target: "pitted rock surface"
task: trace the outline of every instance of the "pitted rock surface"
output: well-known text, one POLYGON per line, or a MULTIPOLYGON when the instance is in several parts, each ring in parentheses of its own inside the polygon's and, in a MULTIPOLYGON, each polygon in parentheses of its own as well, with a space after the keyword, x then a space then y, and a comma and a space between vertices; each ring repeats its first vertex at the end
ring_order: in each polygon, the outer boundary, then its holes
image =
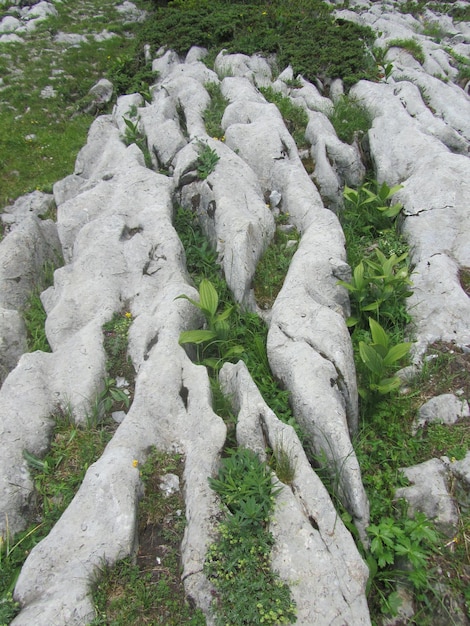
MULTIPOLYGON (((106 377, 102 325, 125 306, 132 314, 128 351, 136 372, 135 399, 103 454, 89 469, 73 501, 47 537, 32 550, 23 567, 14 592, 23 609, 11 624, 40 626, 86 624, 95 616, 89 589, 104 561, 110 565, 136 551, 136 510, 143 486, 134 462, 144 463, 150 447, 185 455, 184 491, 187 525, 182 547, 183 578, 187 595, 205 613, 209 626, 215 622, 211 612, 212 589, 202 570, 206 552, 215 535, 219 502, 206 477, 216 474, 226 436, 226 425, 214 412, 206 368, 195 365, 178 342, 181 331, 202 327, 201 313, 178 295, 198 296, 186 272, 184 249, 173 226, 175 203, 193 210, 217 254, 230 290, 239 304, 263 315, 269 327, 267 353, 274 374, 290 393, 294 413, 316 455, 324 453, 333 476, 339 475, 339 496, 364 539, 369 519, 369 507, 352 441, 358 427, 358 396, 352 348, 346 323, 349 312, 348 294, 336 282, 349 276, 343 232, 335 212, 343 208, 343 185, 359 185, 365 176, 364 145, 340 142, 327 116, 344 90, 340 81, 333 81, 328 96, 300 76, 301 87, 289 87, 290 67, 274 79, 271 63, 259 55, 219 53, 212 71, 203 64, 204 50, 194 47, 183 60, 174 51, 162 51, 152 63, 159 76, 147 104, 138 93, 119 98, 112 114, 97 116, 76 162, 75 171, 53 186, 58 223, 38 219, 47 214, 51 197, 23 197, 1 216, 10 231, 0 245, 0 427, 0 533, 23 530, 34 487, 23 452, 41 456, 47 451, 53 426, 51 416, 58 407, 71 406, 76 422, 84 421, 106 377), (274 211, 282 210, 302 235, 283 287, 270 311, 258 311, 252 288, 256 265, 275 233, 274 211), (63 255, 64 265, 55 272, 54 285, 40 295, 47 314, 46 333, 53 353, 26 353, 21 311, 43 262, 63 255), (276 106, 266 101, 258 87, 271 85, 305 109, 309 120, 307 136, 316 170, 307 175, 297 148, 276 106), (229 102, 222 121, 226 141, 207 136, 203 114, 210 100, 207 82, 218 83, 229 102), (124 118, 132 119, 146 139, 154 169, 146 168, 143 154, 135 144, 126 147, 124 118), (197 159, 202 142, 216 152, 220 161, 204 181, 197 177, 197 159)), ((414 355, 417 366, 429 343, 450 340, 464 347, 470 345, 470 299, 459 283, 459 271, 470 266, 470 99, 465 90, 453 83, 456 74, 447 51, 419 33, 420 20, 394 12, 393 5, 363 1, 337 15, 374 27, 379 45, 415 34, 423 44, 425 62, 423 66, 402 49, 392 48, 386 54, 394 69, 380 84, 361 80, 350 92, 374 118, 366 143, 378 180, 404 186, 397 196, 403 204, 403 230, 412 248, 414 294, 408 301, 416 338, 414 355)), ((278 494, 271 529, 274 536, 273 565, 290 587, 298 607, 298 625, 370 624, 366 595, 367 569, 322 483, 312 469, 293 429, 279 421, 262 399, 243 362, 224 365, 219 377, 238 417, 237 441, 264 457, 266 446, 286 445, 295 461, 295 479, 278 494)), ((413 485, 399 494, 417 497, 416 507, 438 518, 447 532, 455 526, 455 504, 448 496, 446 463, 434 459, 421 480, 418 470, 405 470, 413 485), (421 502, 427 490, 426 474, 431 465, 436 479, 437 510, 421 502)), ((464 25, 442 20, 447 44, 469 57, 470 33, 464 25)), ((1 39, 21 34, 23 16, 1 22, 1 39)), ((141 19, 141 13, 128 1, 121 6, 126 19, 141 19)), ((468 479, 468 459, 454 464, 455 475, 468 479)), ((28 13, 31 24, 49 9, 28 13)))

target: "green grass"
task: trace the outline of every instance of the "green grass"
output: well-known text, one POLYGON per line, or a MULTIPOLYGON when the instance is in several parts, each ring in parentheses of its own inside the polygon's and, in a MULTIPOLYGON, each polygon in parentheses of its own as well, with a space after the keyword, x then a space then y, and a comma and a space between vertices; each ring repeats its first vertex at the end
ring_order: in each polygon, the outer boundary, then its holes
POLYGON ((330 116, 330 120, 333 125, 338 136, 342 141, 351 144, 357 133, 365 134, 371 128, 372 122, 371 118, 363 107, 355 100, 347 96, 343 96, 335 102, 333 112, 330 116))
POLYGON ((29 296, 23 315, 27 332, 27 342, 29 351, 32 352, 38 350, 49 352, 51 351, 46 335, 45 330, 46 313, 42 304, 40 297, 41 292, 53 284, 53 275, 56 267, 53 263, 49 262, 44 265, 41 278, 35 288, 29 296))
POLYGON ((405 50, 411 54, 420 64, 423 64, 425 60, 424 52, 420 43, 414 39, 408 38, 410 39, 394 39, 387 42, 387 48, 397 47, 401 48, 405 50))
MULTIPOLYGON (((57 5, 60 17, 48 19, 26 38, 26 44, 9 44, 3 48, 6 52, 0 59, 0 63, 4 85, 0 107, 0 208, 10 203, 20 195, 38 189, 50 192, 54 183, 72 172, 77 153, 84 144, 93 116, 83 113, 81 108, 88 90, 103 76, 110 75, 116 82, 116 88, 120 90, 119 77, 128 76, 120 64, 123 55, 137 57, 136 40, 128 37, 117 37, 101 42, 88 41, 75 48, 54 42, 52 37, 59 32, 100 33, 104 28, 123 35, 123 27, 110 0, 101 0, 99 10, 92 14, 85 3, 73 3, 69 1, 57 5), (55 98, 43 99, 40 91, 52 84, 57 94, 55 98)), ((124 31, 131 34, 137 30, 136 25, 127 25, 124 31)), ((127 83, 125 87, 136 86, 135 81, 142 81, 134 70, 134 85, 127 83)), ((148 75, 148 68, 141 63, 139 71, 148 75)))
POLYGON ((263 309, 267 309, 271 308, 278 294, 281 289, 292 259, 297 249, 297 244, 300 237, 299 233, 295 230, 292 232, 285 232, 277 226, 274 238, 264 253, 257 266, 253 283, 254 287, 255 296, 258 306, 263 309))
POLYGON ((181 491, 166 497, 160 488, 160 477, 170 472, 182 478, 185 459, 179 455, 167 455, 154 449, 141 469, 141 475, 145 488, 145 497, 140 501, 138 511, 139 549, 134 563, 128 559, 119 562, 112 568, 103 570, 94 589, 93 594, 97 615, 90 626, 110 625, 115 626, 127 626, 131 624, 161 624, 167 626, 204 626, 206 622, 201 611, 191 608, 185 599, 184 590, 181 579, 180 548, 186 523, 184 515, 184 501, 181 491))
POLYGON ((7 536, 0 544, 0 616, 12 611, 16 613, 19 607, 14 607, 10 597, 22 566, 31 549, 47 535, 70 503, 81 483, 88 467, 100 457, 116 426, 107 420, 96 426, 79 427, 74 424, 71 416, 65 413, 60 413, 52 417, 55 423, 50 449, 47 455, 41 459, 26 454, 35 486, 34 506, 29 513, 32 522, 25 531, 18 533, 14 538, 7 536))

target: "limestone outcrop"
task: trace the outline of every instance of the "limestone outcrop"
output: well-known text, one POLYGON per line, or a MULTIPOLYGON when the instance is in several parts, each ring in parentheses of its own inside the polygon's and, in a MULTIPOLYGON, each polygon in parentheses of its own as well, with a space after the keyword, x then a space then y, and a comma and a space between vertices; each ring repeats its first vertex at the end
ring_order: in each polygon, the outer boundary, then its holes
MULTIPOLYGON (((327 117, 344 88, 336 81, 327 95, 300 76, 300 86, 290 86, 291 69, 274 78, 271 62, 258 55, 219 53, 212 71, 203 64, 204 49, 192 48, 185 59, 164 49, 152 62, 159 74, 147 104, 138 93, 119 97, 112 113, 95 118, 72 173, 54 185, 53 196, 32 193, 1 214, 8 231, 0 248, 0 535, 24 529, 34 489, 24 451, 41 458, 49 448, 55 412, 68 409, 77 423, 87 421, 107 378, 102 326, 124 308, 132 314, 128 351, 136 373, 134 400, 101 457, 89 469, 74 499, 47 537, 29 553, 13 594, 22 607, 14 626, 84 625, 95 617, 89 589, 100 568, 136 553, 136 510, 143 491, 138 469, 152 448, 183 454, 186 527, 182 548, 182 577, 187 595, 213 625, 212 588, 202 569, 207 549, 214 539, 220 502, 206 479, 216 474, 227 435, 225 422, 214 411, 207 368, 195 364, 178 340, 182 331, 204 327, 201 313, 180 295, 199 297, 187 273, 184 249, 173 224, 176 205, 192 210, 216 253, 228 286, 239 306, 261 315, 268 325, 267 354, 272 373, 290 396, 291 407, 313 457, 322 458, 338 486, 338 496, 366 544, 369 506, 353 444, 359 425, 358 394, 352 347, 346 321, 350 311, 347 291, 337 282, 351 277, 338 212, 343 209, 342 188, 360 184, 365 178, 365 149, 380 182, 403 185, 396 197, 403 203, 402 228, 411 246, 414 292, 408 303, 416 339, 413 356, 417 368, 428 345, 437 340, 470 346, 470 298, 459 283, 459 272, 470 267, 470 97, 452 81, 456 74, 447 54, 424 39, 425 64, 393 45, 385 54, 394 69, 380 82, 359 81, 349 92, 371 115, 372 125, 365 142, 343 143, 327 117), (270 310, 259 310, 252 288, 257 264, 275 234, 275 215, 281 211, 301 236, 281 291, 270 310), (21 313, 44 263, 62 258, 52 286, 40 294, 47 316, 45 329, 52 353, 26 353, 26 333, 21 313), (283 93, 308 113, 307 139, 316 170, 310 176, 277 107, 266 100, 259 88, 269 86, 283 93), (222 119, 223 137, 210 137, 203 116, 211 98, 208 83, 217 84, 228 103, 222 119), (214 167, 201 176, 198 170, 202 150, 215 154, 214 167), (148 150, 147 156, 127 134, 129 119, 148 150), (43 219, 55 205, 58 221, 43 219)), ((300 625, 370 625, 366 594, 368 569, 291 426, 284 424, 266 404, 243 361, 223 365, 219 381, 237 416, 237 444, 266 457, 266 448, 287 450, 296 472, 290 485, 281 484, 270 529, 274 537, 273 566, 292 587, 300 625)), ((456 511, 444 485, 449 471, 468 483, 468 459, 457 463, 434 459, 424 468, 404 470, 412 484, 397 495, 421 500, 430 467, 446 510, 441 521, 446 530, 455 528, 456 511)), ((379 45, 408 36, 418 20, 387 13, 377 3, 361 2, 357 11, 338 10, 337 15, 377 28, 379 45)), ((470 45, 470 32, 445 23, 451 37, 461 36, 460 45, 470 45)), ((2 20, 2 32, 21 32, 17 22, 2 20)), ((127 1, 121 10, 132 19, 141 19, 127 1)), ((465 398, 454 398, 461 408, 469 414, 465 398)))

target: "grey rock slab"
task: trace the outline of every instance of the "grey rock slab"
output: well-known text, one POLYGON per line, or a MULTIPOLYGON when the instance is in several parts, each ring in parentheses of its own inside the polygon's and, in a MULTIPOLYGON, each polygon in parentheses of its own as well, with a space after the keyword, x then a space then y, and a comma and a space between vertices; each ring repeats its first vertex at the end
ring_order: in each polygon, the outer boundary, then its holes
POLYGON ((167 77, 171 73, 175 66, 177 66, 181 63, 179 56, 172 50, 164 51, 164 52, 152 61, 152 72, 158 72, 159 77, 161 80, 167 77))
POLYGON ((91 182, 87 179, 75 174, 71 174, 53 184, 53 194, 55 202, 57 206, 72 198, 77 195, 87 187, 87 185, 94 186, 96 181, 91 182))
POLYGON ((121 134, 119 129, 114 122, 111 115, 102 115, 95 119, 89 130, 86 145, 80 150, 76 160, 74 174, 83 178, 88 179, 92 177, 98 179, 106 176, 107 178, 111 177, 114 171, 120 164, 126 160, 125 155, 127 149, 121 138, 121 134))
POLYGON ((50 220, 42 221, 34 217, 27 217, 0 243, 0 307, 8 309, 24 309, 30 294, 40 283, 44 265, 47 261, 56 265, 61 255, 61 248, 57 233, 56 225, 50 220))
POLYGON ((205 369, 192 364, 178 343, 179 332, 194 323, 195 309, 182 300, 176 301, 174 294, 189 288, 182 280, 168 289, 156 316, 147 320, 160 338, 139 369, 134 401, 127 415, 99 460, 89 469, 75 498, 49 535, 32 551, 25 564, 15 589, 15 596, 24 607, 15 624, 81 624, 92 618, 90 587, 104 563, 111 565, 117 560, 134 554, 136 547, 136 507, 142 492, 138 466, 144 462, 152 445, 163 451, 182 453, 185 458, 185 503, 187 524, 182 548, 183 560, 183 577, 188 595, 208 613, 211 599, 211 587, 202 572, 206 549, 214 537, 214 523, 218 509, 216 498, 209 485, 206 477, 214 474, 225 438, 225 424, 210 408, 210 386, 205 369))
POLYGON ((58 32, 54 37, 54 42, 63 44, 67 44, 71 46, 77 46, 88 41, 88 35, 83 35, 76 33, 68 33, 58 32))
POLYGON ((281 422, 263 400, 244 363, 240 361, 236 365, 225 363, 220 373, 220 380, 223 391, 230 399, 237 416, 237 441, 240 446, 252 449, 264 460, 266 447, 272 448, 274 454, 287 453, 294 469, 294 476, 291 485, 276 482, 282 491, 276 496, 274 514, 269 526, 275 541, 272 551, 272 567, 290 587, 297 609, 297 625, 321 624, 370 624, 365 591, 368 572, 351 536, 339 518, 325 488, 309 464, 301 443, 292 427, 281 422))
POLYGON ((157 90, 153 90, 153 100, 151 104, 139 109, 139 114, 143 131, 145 134, 151 158, 155 169, 163 168, 169 169, 178 151, 182 149, 188 142, 181 129, 178 116, 176 102, 170 97, 164 89, 157 90))
POLYGON ((27 217, 31 216, 35 216, 39 218, 46 216, 48 212, 54 208, 54 196, 37 190, 19 197, 12 205, 4 207, 0 217, 5 226, 10 230, 17 224, 27 217))
POLYGON ((429 519, 434 521, 437 527, 448 536, 454 536, 458 526, 459 518, 458 509, 449 491, 449 475, 445 464, 442 460, 434 458, 423 463, 402 470, 404 474, 412 484, 408 487, 398 488, 395 493, 396 498, 405 498, 408 503, 408 513, 411 517, 417 512, 423 512, 429 519))
POLYGON ((300 78, 303 87, 293 89, 291 93, 291 98, 296 106, 303 106, 310 110, 321 112, 327 116, 333 113, 334 107, 333 103, 329 98, 322 96, 320 92, 316 86, 302 78, 300 78))
POLYGON ((224 271, 225 278, 237 302, 243 303, 250 308, 254 308, 254 299, 252 291, 252 282, 258 261, 274 234, 274 217, 267 207, 257 179, 254 173, 242 159, 223 142, 207 139, 207 145, 218 153, 219 159, 213 171, 205 181, 198 182, 194 171, 196 167, 197 150, 194 144, 190 144, 177 154, 174 176, 176 186, 181 189, 180 196, 184 206, 191 207, 198 215, 201 225, 217 252, 224 271), (185 179, 191 172, 190 184, 184 185, 185 179))
POLYGON ((411 116, 419 122, 421 131, 437 138, 443 143, 452 151, 458 153, 468 155, 470 144, 461 135, 442 119, 434 115, 425 103, 418 87, 410 81, 401 81, 395 84, 394 93, 399 96, 401 102, 411 116))
POLYGON ((142 22, 146 19, 147 13, 146 11, 137 8, 137 7, 132 1, 126 0, 121 4, 120 4, 115 7, 117 12, 123 17, 125 21, 124 23, 136 23, 142 22))
POLYGON ((329 208, 336 210, 343 209, 342 190, 345 185, 357 187, 363 182, 365 175, 365 168, 361 160, 360 152, 356 145, 349 145, 339 140, 331 123, 325 114, 318 112, 308 111, 309 120, 305 133, 305 138, 311 145, 311 155, 316 167, 313 176, 317 184, 322 197, 329 208))
POLYGON ((458 461, 454 460, 448 465, 449 469, 456 478, 463 484, 464 488, 470 496, 470 451, 468 451, 463 459, 458 461))
POLYGON ((3 383, 8 373, 15 368, 21 355, 27 351, 27 336, 25 324, 22 315, 16 310, 0 308, 0 388, 3 383))
POLYGON ((101 327, 89 326, 78 334, 66 345, 61 353, 51 354, 39 352, 23 354, 18 364, 7 377, 0 390, 0 438, 5 449, 0 458, 0 531, 3 536, 7 525, 12 535, 26 527, 25 519, 33 489, 33 485, 23 453, 24 449, 36 456, 41 457, 47 452, 53 422, 52 417, 56 412, 72 408, 77 420, 84 419, 100 390, 100 382, 104 377, 105 356, 103 350, 92 352, 89 348, 102 337, 101 327))
POLYGON ((112 83, 107 79, 103 78, 90 88, 88 95, 90 99, 85 109, 85 113, 95 113, 105 107, 111 100, 114 88, 112 83))
POLYGON ((5 16, 0 22, 0 34, 6 34, 15 32, 21 25, 21 21, 13 16, 5 16))
POLYGON ((429 423, 453 424, 459 420, 470 416, 470 412, 468 403, 465 399, 460 398, 453 394, 442 394, 432 398, 420 407, 414 425, 415 430, 429 423))
POLYGON ((470 266, 470 249, 467 242, 470 225, 467 207, 470 200, 470 159, 460 154, 453 154, 437 137, 423 132, 421 123, 401 103, 402 92, 393 85, 375 84, 360 81, 350 92, 361 101, 373 117, 373 125, 368 134, 371 154, 379 181, 386 181, 389 185, 402 183, 404 188, 395 195, 395 199, 402 202, 404 219, 402 229, 410 247, 414 271, 412 275, 413 293, 407 304, 412 315, 416 342, 413 348, 414 358, 419 359, 428 344, 435 340, 454 341, 461 346, 470 343, 468 320, 470 316, 470 301, 460 285, 458 277, 459 268, 470 266))
POLYGON ((363 535, 368 524, 368 501, 362 484, 360 468, 350 438, 356 432, 358 425, 357 391, 353 353, 342 306, 344 295, 337 284, 337 267, 345 263, 342 231, 333 212, 324 209, 317 212, 315 223, 303 234, 280 292, 272 308, 267 344, 268 358, 274 374, 290 392, 293 411, 315 454, 324 460, 339 486, 340 497, 363 535))
POLYGON ((470 140, 470 99, 466 93, 456 85, 450 82, 444 82, 438 78, 430 75, 415 67, 401 67, 397 59, 395 59, 396 66, 393 72, 394 79, 401 75, 415 84, 426 94, 427 104, 434 111, 437 116, 441 118, 463 137, 468 141, 470 140))
POLYGON ((316 210, 324 207, 320 195, 304 168, 293 140, 276 108, 260 98, 259 92, 254 92, 249 84, 244 89, 239 78, 235 84, 234 79, 227 78, 222 81, 222 92, 232 103, 227 107, 222 120, 222 126, 225 130, 226 144, 234 150, 251 168, 257 176, 264 192, 270 193, 274 189, 281 193, 282 201, 278 208, 290 215, 293 224, 302 232, 313 222, 316 210), (234 84, 238 89, 233 89, 234 84))
POLYGON ((266 59, 260 55, 255 54, 250 56, 238 53, 234 54, 228 54, 226 50, 222 50, 217 56, 214 63, 214 68, 219 77, 231 76, 247 78, 253 85, 260 87, 266 87, 271 86, 272 76, 272 71, 270 66, 266 59))
POLYGON ((177 71, 181 66, 177 66, 161 84, 161 86, 181 109, 183 114, 187 133, 190 139, 199 137, 203 138, 207 135, 204 120, 204 113, 210 103, 210 97, 207 91, 198 79, 177 71))
POLYGON ((9 34, 4 34, 0 35, 0 44, 17 43, 24 43, 24 39, 23 39, 18 35, 15 33, 7 33, 9 34))

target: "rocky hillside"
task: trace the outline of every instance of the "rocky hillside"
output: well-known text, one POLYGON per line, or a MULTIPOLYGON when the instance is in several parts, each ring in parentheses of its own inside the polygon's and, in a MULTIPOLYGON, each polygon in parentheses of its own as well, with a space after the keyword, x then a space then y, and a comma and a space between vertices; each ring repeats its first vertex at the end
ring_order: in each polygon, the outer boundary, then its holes
MULTIPOLYGON (((105 569, 139 552, 138 506, 144 496, 142 468, 153 451, 181 456, 185 528, 181 546, 181 580, 192 607, 200 608, 207 624, 292 623, 292 613, 277 611, 271 592, 271 616, 254 591, 256 619, 227 617, 220 571, 214 575, 208 555, 223 535, 224 515, 239 521, 237 542, 263 528, 272 543, 269 565, 289 591, 298 624, 468 624, 470 451, 469 445, 470 255, 470 23, 459 18, 467 3, 423 6, 420 14, 401 11, 398 3, 360 1, 334 7, 334 19, 371 28, 376 39, 369 52, 376 76, 349 84, 337 77, 306 78, 291 65, 279 68, 273 55, 220 51, 210 63, 206 48, 194 45, 185 56, 172 49, 146 47, 154 78, 147 94, 129 93, 112 100, 113 84, 103 79, 81 104, 81 110, 95 116, 72 172, 54 183, 52 193, 37 191, 21 196, 2 210, 4 235, 0 245, 0 523, 4 563, 16 536, 41 522, 46 511, 38 506, 38 471, 44 473, 59 414, 85 429, 102 421, 113 423, 106 446, 87 468, 70 504, 28 555, 16 580, 6 582, 5 599, 17 614, 12 625, 87 624, 98 618, 92 593, 105 569), (263 509, 250 490, 240 511, 224 495, 229 480, 220 467, 247 447, 269 470, 272 508, 263 509), (29 351, 24 315, 46 264, 55 266, 52 284, 39 295, 45 314, 46 347, 29 351), (376 500, 372 459, 382 435, 371 426, 386 406, 397 427, 376 467, 393 464, 394 482, 380 486, 389 503, 376 500), (458 430, 459 443, 427 446, 427 458, 402 452, 426 447, 435 422, 458 430), (273 298, 261 301, 259 287, 287 257, 288 267, 273 298), (366 118, 366 128, 350 126, 348 138, 338 127, 352 110, 366 118), (194 248, 203 255, 195 269, 187 232, 199 232, 194 248), (266 277, 260 280, 260 266, 276 244, 266 277), (219 393, 230 407, 228 419, 215 399, 219 393), (363 243, 360 263, 351 253, 353 230, 355 250, 363 243), (124 348, 110 348, 109 338, 124 338, 124 348), (407 514, 399 513, 395 498, 408 501, 407 514), (449 359, 430 371, 437 352, 449 359), (368 578, 379 590, 371 600, 368 578), (351 227, 369 214, 370 224, 351 227), (392 586, 382 583, 397 569, 392 586), (246 318, 259 330, 245 331, 246 318)), ((54 5, 43 1, 31 9, 12 10, 0 21, 0 53, 8 56, 8 45, 27 45, 36 20, 54 14, 54 5)), ((127 19, 144 19, 140 10, 127 1, 118 8, 127 19)), ((61 44, 85 46, 79 33, 61 33, 61 44)), ((228 576, 243 579, 243 564, 238 560, 228 576)), ((245 617, 250 609, 250 589, 236 593, 246 598, 245 617)), ((234 484, 245 489, 244 471, 234 484)))

